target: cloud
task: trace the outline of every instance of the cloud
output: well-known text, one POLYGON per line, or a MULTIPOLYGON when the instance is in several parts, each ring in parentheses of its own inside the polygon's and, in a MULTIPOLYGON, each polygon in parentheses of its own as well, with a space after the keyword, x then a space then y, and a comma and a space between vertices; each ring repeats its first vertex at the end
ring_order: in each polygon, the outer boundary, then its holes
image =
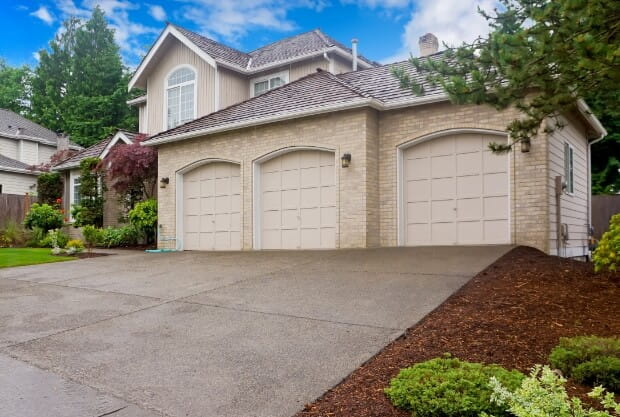
POLYGON ((346 4, 353 4, 357 5, 361 7, 376 8, 382 8, 386 9, 391 8, 403 8, 408 6, 413 2, 410 0, 341 0, 341 3, 346 4))
POLYGON ((161 21, 165 21, 166 19, 166 13, 163 7, 158 5, 150 5, 149 8, 149 14, 156 20, 161 21))
POLYGON ((34 59, 38 62, 40 60, 40 56, 39 52, 33 52, 32 55, 34 59))
POLYGON ((38 18, 47 24, 50 25, 54 22, 55 19, 45 6, 40 6, 37 10, 29 14, 38 18))
POLYGON ((440 40, 440 50, 444 42, 450 46, 457 46, 464 42, 469 42, 480 36, 486 35, 489 31, 488 23, 478 12, 478 7, 488 12, 501 6, 498 0, 436 0, 432 1, 422 1, 417 4, 404 28, 401 50, 381 61, 387 63, 407 59, 411 52, 414 56, 419 54, 418 41, 419 37, 429 32, 434 33, 440 40))

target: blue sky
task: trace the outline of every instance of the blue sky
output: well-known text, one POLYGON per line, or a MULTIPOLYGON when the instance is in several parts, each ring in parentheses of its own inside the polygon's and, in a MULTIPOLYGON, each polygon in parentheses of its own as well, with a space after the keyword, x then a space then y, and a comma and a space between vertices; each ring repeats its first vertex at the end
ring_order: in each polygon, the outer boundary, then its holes
POLYGON ((152 0, 148 1, 126 0, 1 0, 0 24, 3 34, 0 38, 0 56, 11 65, 36 65, 36 52, 45 46, 58 30, 63 19, 73 15, 87 19, 94 5, 99 4, 105 11, 111 26, 116 29, 116 35, 125 63, 134 67, 168 21, 172 22, 244 51, 249 51, 278 39, 318 27, 347 45, 354 36, 359 39, 360 52, 372 59, 382 62, 390 62, 406 58, 410 52, 417 54, 417 38, 428 32, 434 32, 441 40, 453 45, 483 35, 488 31, 487 23, 477 13, 477 6, 491 12, 497 5, 497 0, 244 0, 152 0))

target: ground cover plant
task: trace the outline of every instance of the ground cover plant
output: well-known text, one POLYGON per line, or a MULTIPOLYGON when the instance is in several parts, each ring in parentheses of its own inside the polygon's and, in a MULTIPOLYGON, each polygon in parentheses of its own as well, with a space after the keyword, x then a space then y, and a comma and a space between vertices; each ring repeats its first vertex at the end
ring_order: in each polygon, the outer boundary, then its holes
POLYGON ((0 251, 0 268, 30 265, 66 261, 77 259, 75 257, 61 256, 56 256, 51 254, 49 249, 45 248, 2 248, 0 251))
MULTIPOLYGON (((403 368, 450 353, 461 360, 485 363, 495 363, 508 369, 517 369, 527 374, 535 364, 546 364, 551 351, 559 342, 559 338, 584 335, 615 336, 620 335, 620 274, 608 272, 594 273, 592 264, 550 256, 531 248, 520 247, 514 249, 474 278, 438 308, 350 375, 345 380, 299 412, 296 417, 371 417, 403 417, 412 415, 409 411, 394 407, 384 392, 390 381, 403 368)), ((592 389, 569 378, 566 384, 568 394, 580 398, 585 402, 593 400, 587 395, 592 389)))

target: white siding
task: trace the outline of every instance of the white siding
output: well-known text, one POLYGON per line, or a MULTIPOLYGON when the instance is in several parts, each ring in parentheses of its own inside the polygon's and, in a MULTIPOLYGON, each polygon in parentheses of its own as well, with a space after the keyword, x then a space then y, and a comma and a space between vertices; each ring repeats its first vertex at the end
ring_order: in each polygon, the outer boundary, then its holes
POLYGON ((222 109, 250 98, 250 89, 249 80, 242 75, 232 71, 223 68, 219 68, 220 92, 220 97, 219 108, 222 109))
POLYGON ((2 186, 2 193, 7 194, 14 194, 23 195, 27 193, 32 193, 36 191, 36 187, 29 188, 34 185, 36 186, 36 176, 24 174, 0 171, 0 183, 2 186))
POLYGON ((0 154, 13 159, 18 159, 18 141, 13 139, 4 138, 0 138, 0 154))
POLYGON ((551 254, 557 254, 557 228, 555 190, 555 176, 562 176, 562 181, 566 181, 564 169, 564 148, 566 142, 574 148, 574 190, 572 194, 563 193, 561 197, 561 223, 567 224, 569 237, 564 248, 560 250, 559 256, 578 256, 587 253, 588 241, 588 186, 590 179, 587 160, 588 142, 585 135, 585 129, 575 120, 562 117, 562 122, 565 126, 561 129, 557 129, 549 135, 549 211, 550 221, 549 236, 550 250, 551 254))
POLYGON ((38 163, 40 164, 49 162, 52 156, 57 152, 57 148, 56 147, 39 144, 38 149, 38 163))
POLYGON ((19 160, 27 164, 36 165, 38 162, 38 144, 39 143, 25 140, 20 140, 19 151, 19 160))
POLYGON ((148 130, 148 115, 147 111, 148 108, 147 103, 143 103, 139 105, 138 106, 138 120, 139 124, 138 131, 141 132, 147 132, 148 130))

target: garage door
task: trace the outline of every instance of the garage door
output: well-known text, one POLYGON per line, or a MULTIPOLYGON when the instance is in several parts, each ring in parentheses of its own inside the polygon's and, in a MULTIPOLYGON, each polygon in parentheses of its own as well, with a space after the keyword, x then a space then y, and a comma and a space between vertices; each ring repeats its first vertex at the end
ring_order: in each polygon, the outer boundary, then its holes
POLYGON ((335 248, 336 207, 334 153, 322 151, 294 151, 264 162, 261 166, 260 186, 261 200, 260 216, 261 228, 261 244, 263 249, 290 249, 335 248))
POLYGON ((183 186, 184 212, 184 250, 237 250, 241 248, 240 235, 240 196, 239 165, 219 162, 204 165, 184 174, 183 186))
POLYGON ((403 188, 403 204, 405 245, 496 244, 510 242, 509 216, 509 183, 507 155, 497 155, 490 152, 487 145, 491 142, 505 142, 505 138, 496 136, 473 134, 463 134, 436 138, 406 149, 403 154, 404 181, 403 188))

